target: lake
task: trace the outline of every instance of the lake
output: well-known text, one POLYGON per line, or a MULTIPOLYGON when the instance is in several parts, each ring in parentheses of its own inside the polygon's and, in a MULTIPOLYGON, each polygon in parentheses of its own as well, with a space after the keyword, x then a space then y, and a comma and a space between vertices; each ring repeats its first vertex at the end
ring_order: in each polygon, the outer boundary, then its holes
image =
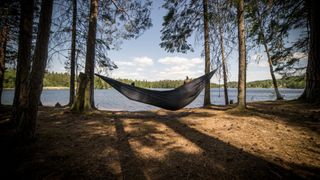
MULTIPOLYGON (((119 93, 114 89, 95 89, 95 102, 98 109, 119 111, 120 110, 132 111, 151 110, 160 109, 157 107, 133 101, 128 99, 119 93)), ((69 90, 43 90, 41 98, 42 103, 47 106, 54 106, 58 102, 62 105, 67 104, 69 99, 69 90)), ((275 100, 275 94, 273 89, 261 88, 247 88, 247 101, 249 102, 258 101, 275 100)), ((211 88, 211 101, 213 104, 222 105, 224 104, 224 97, 223 88, 211 88)), ((285 100, 290 100, 298 98, 302 93, 304 89, 280 89, 281 94, 283 95, 285 100)), ((2 104, 12 104, 14 92, 13 90, 4 90, 2 97, 2 104)), ((187 106, 188 108, 195 107, 201 107, 203 104, 203 100, 204 92, 202 92, 192 103, 187 106)), ((229 96, 229 100, 237 101, 237 89, 233 88, 228 89, 229 96)))

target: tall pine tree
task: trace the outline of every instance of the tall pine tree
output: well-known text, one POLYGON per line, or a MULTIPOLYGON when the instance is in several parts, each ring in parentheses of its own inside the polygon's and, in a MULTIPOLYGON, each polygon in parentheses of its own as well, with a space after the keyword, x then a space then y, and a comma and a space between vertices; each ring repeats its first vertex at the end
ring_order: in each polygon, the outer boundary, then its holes
POLYGON ((309 49, 308 62, 306 74, 306 86, 304 92, 302 96, 302 99, 310 103, 314 103, 319 104, 320 102, 320 47, 319 43, 320 39, 320 34, 319 36, 320 28, 320 19, 318 14, 318 10, 320 10, 320 9, 316 1, 317 0, 305 0, 307 1, 306 6, 307 4, 308 16, 308 20, 310 28, 310 36, 309 49))
POLYGON ((21 138, 26 139, 33 139, 35 136, 37 115, 38 111, 38 107, 40 100, 40 96, 42 91, 43 81, 44 74, 47 63, 48 53, 48 48, 50 33, 51 21, 53 5, 53 0, 43 0, 41 4, 41 9, 39 23, 37 38, 35 49, 33 57, 32 66, 31 72, 29 76, 29 85, 27 93, 27 102, 26 106, 18 105, 18 112, 22 112, 17 115, 15 120, 18 124, 17 131, 21 138))
MULTIPOLYGON (((189 51, 193 51, 192 45, 188 43, 188 39, 195 33, 203 34, 204 42, 205 69, 206 74, 210 71, 210 24, 209 20, 210 12, 209 13, 211 2, 207 1, 209 0, 195 1, 184 0, 176 1, 166 0, 163 6, 167 11, 167 13, 164 17, 163 27, 161 31, 162 33, 160 46, 169 52, 179 52, 186 53, 189 51)), ((210 95, 210 81, 208 81, 205 87, 204 106, 211 104, 210 95)))
POLYGON ((238 32, 239 52, 239 67, 238 86, 238 103, 237 108, 241 110, 245 109, 246 107, 246 68, 247 64, 246 57, 246 43, 245 30, 244 11, 244 0, 239 0, 237 3, 237 14, 238 28, 238 32))
POLYGON ((81 74, 79 83, 77 96, 71 110, 78 111, 86 111, 95 107, 94 100, 94 73, 96 65, 106 67, 109 69, 117 68, 116 67, 107 56, 107 52, 113 47, 117 47, 117 44, 122 40, 127 40, 132 38, 136 38, 151 26, 150 11, 151 2, 149 1, 142 2, 137 0, 128 2, 124 0, 114 1, 104 1, 92 0, 90 4, 89 25, 87 36, 85 70, 85 74, 81 74))
MULTIPOLYGON (((282 31, 276 31, 281 28, 280 19, 280 15, 276 16, 281 12, 278 11, 280 6, 267 0, 262 0, 260 1, 254 1, 249 4, 247 10, 247 14, 248 26, 250 26, 249 33, 249 37, 259 46, 263 46, 265 52, 267 57, 267 61, 269 66, 270 73, 277 100, 282 100, 283 98, 280 93, 278 87, 277 81, 275 75, 273 63, 277 63, 272 60, 272 52, 273 52, 271 48, 279 48, 271 45, 283 39, 279 39, 280 36, 284 36, 282 31)), ((284 33, 287 34, 287 32, 284 33)))

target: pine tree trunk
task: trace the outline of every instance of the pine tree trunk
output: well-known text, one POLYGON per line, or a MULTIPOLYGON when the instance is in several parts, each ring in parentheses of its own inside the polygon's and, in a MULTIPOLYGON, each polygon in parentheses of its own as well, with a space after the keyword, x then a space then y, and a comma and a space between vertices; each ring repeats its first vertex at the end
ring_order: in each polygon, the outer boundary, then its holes
POLYGON ((44 74, 47 62, 48 51, 48 47, 50 32, 52 14, 53 0, 43 0, 41 6, 41 10, 40 14, 39 25, 35 50, 32 63, 32 68, 30 76, 27 104, 26 108, 22 109, 21 114, 18 118, 19 125, 18 126, 17 131, 21 138, 28 140, 35 138, 36 122, 37 118, 38 106, 40 99, 42 88, 44 74))
POLYGON ((222 60, 222 66, 223 74, 224 88, 225 104, 226 105, 228 105, 229 104, 228 93, 227 76, 226 67, 226 62, 224 49, 223 32, 221 27, 219 27, 220 40, 220 44, 222 60))
POLYGON ((77 9, 77 0, 73 0, 73 11, 72 28, 72 38, 71 51, 70 68, 70 90, 69 99, 69 103, 70 107, 74 102, 75 90, 75 60, 76 52, 75 54, 76 48, 76 27, 77 9))
POLYGON ((245 38, 244 11, 244 0, 239 0, 238 5, 237 13, 238 27, 238 31, 239 51, 239 69, 238 88, 238 103, 237 108, 240 109, 245 109, 246 107, 246 49, 245 38))
MULTIPOLYGON (((276 95, 276 99, 279 100, 283 100, 283 98, 280 93, 278 88, 277 81, 275 77, 272 63, 269 52, 269 50, 265 41, 264 40, 264 45, 268 60, 269 67, 271 78, 272 76, 272 80, 274 88, 276 95)), ((264 36, 263 37, 264 39, 264 36)))
POLYGON ((91 106, 90 101, 84 99, 90 97, 89 95, 90 91, 89 90, 90 86, 88 82, 89 82, 89 78, 86 74, 82 73, 80 73, 79 76, 79 82, 77 90, 77 94, 76 99, 73 104, 71 108, 72 111, 79 112, 81 112, 92 109, 91 108, 91 106))
POLYGON ((16 117, 20 112, 17 111, 19 106, 24 107, 27 105, 28 85, 28 78, 30 70, 31 62, 31 58, 32 36, 33 21, 34 5, 34 0, 21 0, 21 12, 19 30, 19 36, 18 55, 16 73, 15 87, 15 91, 13 105, 13 111, 12 116, 13 122, 17 125, 18 123, 16 117))
POLYGON ((87 101, 88 99, 92 108, 96 107, 95 106, 94 101, 94 76, 95 56, 95 51, 96 31, 97 22, 98 10, 98 0, 91 0, 90 14, 89 25, 88 37, 87 46, 86 63, 85 68, 85 72, 89 77, 89 83, 90 87, 88 91, 90 92, 90 97, 85 98, 87 101))
POLYGON ((261 25, 261 20, 259 24, 260 32, 262 39, 266 54, 267 54, 268 63, 269 65, 270 75, 271 75, 274 88, 276 95, 276 99, 279 100, 283 100, 283 98, 280 93, 278 88, 277 81, 275 77, 273 68, 272 61, 270 55, 269 48, 268 48, 264 33, 264 32, 261 25))
POLYGON ((79 83, 79 88, 81 87, 85 87, 85 89, 84 98, 77 96, 82 96, 82 94, 78 94, 84 91, 79 89, 75 102, 71 109, 74 111, 88 111, 95 107, 94 100, 94 73, 95 55, 95 51, 96 29, 97 24, 98 8, 98 0, 91 0, 90 10, 89 21, 88 40, 87 41, 87 50, 85 68, 85 73, 88 78, 88 82, 82 79, 79 83), (83 109, 79 108, 77 104, 81 104, 83 102, 78 102, 76 101, 84 99, 83 105, 84 103, 84 105, 83 109), (83 83, 88 83, 88 85, 87 85, 83 83))
MULTIPOLYGON (((210 71, 210 54, 209 37, 209 23, 208 6, 208 0, 203 0, 203 5, 204 19, 204 38, 205 56, 205 73, 209 73, 210 71)), ((205 85, 204 103, 204 106, 211 105, 210 94, 210 80, 208 80, 205 85)))
POLYGON ((305 90, 301 98, 302 99, 306 101, 306 102, 319 104, 320 102, 320 43, 319 45, 320 39, 320 20, 319 15, 317 15, 320 9, 316 1, 317 0, 307 0, 308 16, 310 31, 310 38, 309 47, 308 62, 306 74, 306 85, 305 90))
POLYGON ((1 104, 2 95, 3 89, 4 78, 5 70, 5 58, 6 52, 7 40, 8 30, 7 21, 7 17, 5 17, 4 21, 4 25, 2 29, 1 28, 0 41, 0 106, 1 104))

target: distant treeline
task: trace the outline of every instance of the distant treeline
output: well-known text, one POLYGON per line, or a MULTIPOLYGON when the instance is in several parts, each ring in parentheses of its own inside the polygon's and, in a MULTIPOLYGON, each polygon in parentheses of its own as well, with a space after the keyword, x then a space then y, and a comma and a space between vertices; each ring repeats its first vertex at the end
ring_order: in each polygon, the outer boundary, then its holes
MULTIPOLYGON (((45 75, 43 81, 43 86, 46 87, 69 87, 70 83, 70 78, 69 74, 65 73, 57 73, 54 72, 50 73, 45 73, 45 75)), ((15 84, 15 78, 16 74, 14 70, 8 70, 5 72, 4 87, 5 88, 14 88, 15 84)))
MULTIPOLYGON (((146 88, 175 88, 183 84, 183 80, 166 80, 154 81, 138 80, 120 79, 116 79, 127 84, 130 84, 134 82, 135 86, 146 88)), ((44 82, 44 87, 69 87, 69 78, 70 78, 68 73, 63 73, 49 72, 45 73, 44 82)), ((305 81, 303 76, 292 76, 294 77, 283 78, 278 80, 278 86, 281 88, 304 88, 305 81)), ((247 88, 273 88, 272 80, 261 80, 257 81, 249 82, 247 84, 247 88)), ((4 87, 7 88, 14 88, 15 76, 15 70, 8 70, 5 72, 5 76, 4 87)), ((110 85, 106 83, 98 77, 95 77, 95 88, 99 89, 103 89, 110 88, 110 85)), ((237 88, 237 82, 229 82, 228 85, 229 88, 237 88)), ((210 83, 212 88, 222 87, 222 84, 220 85, 214 83, 210 83)))
MULTIPOLYGON (((304 76, 291 76, 293 77, 288 77, 280 79, 277 80, 278 86, 280 88, 286 88, 299 89, 303 89, 305 86, 305 80, 304 76)), ((246 87, 249 88, 273 88, 272 80, 271 79, 269 80, 263 80, 248 82, 247 83, 246 87)), ((233 88, 237 88, 237 82, 229 82, 228 85, 228 87, 233 88)))

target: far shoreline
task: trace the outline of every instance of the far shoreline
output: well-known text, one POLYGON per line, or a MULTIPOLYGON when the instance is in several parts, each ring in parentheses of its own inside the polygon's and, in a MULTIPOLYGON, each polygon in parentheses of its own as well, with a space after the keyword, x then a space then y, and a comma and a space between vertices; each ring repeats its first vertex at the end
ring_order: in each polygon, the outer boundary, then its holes
MULTIPOLYGON (((68 87, 43 87, 44 90, 67 90, 70 88, 68 87)), ((16 88, 4 88, 4 90, 13 90, 16 88)))

